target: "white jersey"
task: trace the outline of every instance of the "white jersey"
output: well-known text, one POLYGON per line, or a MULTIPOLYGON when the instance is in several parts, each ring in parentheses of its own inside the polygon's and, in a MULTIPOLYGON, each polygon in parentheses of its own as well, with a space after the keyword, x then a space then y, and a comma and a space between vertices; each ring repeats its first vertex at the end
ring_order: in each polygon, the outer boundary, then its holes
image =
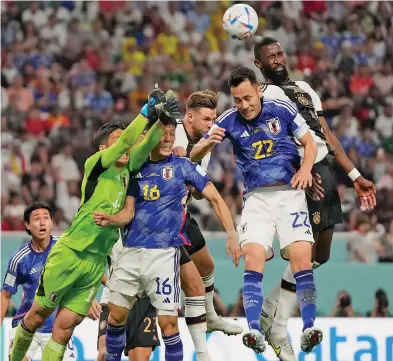
MULTIPOLYGON (((174 147, 182 147, 186 150, 187 154, 188 158, 190 154, 192 149, 195 144, 189 136, 186 131, 183 124, 178 124, 176 130, 176 139, 174 145, 174 147)), ((205 170, 207 170, 210 160, 211 154, 209 151, 209 153, 205 155, 200 164, 205 170)))
MULTIPOLYGON (((183 147, 186 151, 187 155, 185 156, 189 157, 190 154, 192 149, 195 144, 186 131, 184 126, 182 123, 177 125, 176 132, 176 137, 174 145, 174 147, 183 147)), ((207 171, 210 160, 211 154, 209 151, 204 157, 200 163, 201 166, 207 171)), ((184 198, 182 203, 186 206, 186 205, 191 199, 191 193, 188 193, 184 198)))
MULTIPOLYGON (((317 93, 311 88, 309 84, 303 81, 291 81, 279 87, 275 85, 263 83, 262 86, 263 95, 273 99, 282 99, 289 100, 295 103, 299 112, 306 120, 313 138, 317 145, 317 155, 315 163, 319 162, 325 158, 329 152, 328 146, 320 124, 318 118, 319 115, 323 115, 322 103, 317 93), (312 111, 312 117, 310 115, 312 111)), ((304 158, 304 149, 296 139, 295 141, 299 146, 299 153, 302 159, 304 158)))

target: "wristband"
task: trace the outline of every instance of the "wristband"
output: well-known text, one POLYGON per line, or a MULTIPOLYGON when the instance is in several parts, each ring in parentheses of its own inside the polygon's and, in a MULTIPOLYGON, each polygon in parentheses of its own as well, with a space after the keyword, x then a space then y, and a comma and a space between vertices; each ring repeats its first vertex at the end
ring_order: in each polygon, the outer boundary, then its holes
POLYGON ((361 173, 355 168, 353 169, 348 173, 348 177, 354 182, 355 182, 355 180, 361 176, 361 173))

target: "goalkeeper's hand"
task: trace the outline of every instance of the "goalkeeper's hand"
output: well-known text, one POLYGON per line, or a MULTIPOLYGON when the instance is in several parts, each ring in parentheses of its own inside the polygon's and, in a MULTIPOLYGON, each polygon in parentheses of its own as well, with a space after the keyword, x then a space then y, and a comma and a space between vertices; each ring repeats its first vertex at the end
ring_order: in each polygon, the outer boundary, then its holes
POLYGON ((152 125, 158 120, 164 106, 165 101, 166 101, 164 92, 159 88, 156 83, 155 89, 151 91, 148 97, 148 102, 143 106, 141 110, 141 114, 145 116, 148 120, 148 125, 152 125))
POLYGON ((165 125, 174 124, 176 124, 176 119, 180 117, 180 103, 178 99, 172 90, 168 90, 166 94, 165 95, 165 103, 162 111, 160 115, 159 116, 160 121, 165 125))

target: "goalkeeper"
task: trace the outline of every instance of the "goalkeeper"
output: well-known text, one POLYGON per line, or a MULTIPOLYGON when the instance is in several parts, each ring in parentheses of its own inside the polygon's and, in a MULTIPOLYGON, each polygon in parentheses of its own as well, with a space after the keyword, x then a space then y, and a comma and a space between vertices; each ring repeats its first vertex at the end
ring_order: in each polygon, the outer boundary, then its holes
POLYGON ((88 312, 104 274, 107 258, 119 237, 119 228, 115 227, 102 228, 96 225, 92 215, 93 211, 99 210, 113 215, 123 208, 131 170, 135 170, 135 164, 142 164, 159 141, 167 125, 179 114, 179 103, 169 90, 166 96, 160 89, 154 89, 149 95, 148 103, 142 108, 141 112, 125 130, 121 123, 107 123, 102 126, 96 135, 95 142, 100 150, 87 159, 81 189, 81 204, 72 224, 52 249, 40 279, 33 305, 18 326, 10 356, 10 361, 22 361, 32 341, 35 332, 56 307, 59 307, 53 327, 52 335, 43 352, 42 361, 61 361, 67 345, 75 327, 80 324, 88 312), (130 150, 139 138, 146 126, 153 125, 142 142, 130 150), (134 169, 129 169, 132 163, 134 169))

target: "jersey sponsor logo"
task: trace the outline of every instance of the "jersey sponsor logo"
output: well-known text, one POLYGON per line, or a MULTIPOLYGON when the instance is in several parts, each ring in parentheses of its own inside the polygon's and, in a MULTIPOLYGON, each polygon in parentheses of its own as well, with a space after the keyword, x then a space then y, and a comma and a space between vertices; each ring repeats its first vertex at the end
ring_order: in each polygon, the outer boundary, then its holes
POLYGON ((134 177, 135 179, 139 179, 143 177, 142 176, 140 172, 138 172, 134 177))
POLYGON ((278 134, 281 130, 281 126, 280 121, 278 117, 275 117, 275 118, 268 120, 267 121, 268 128, 270 133, 274 135, 278 134))
POLYGON ((172 166, 165 166, 167 167, 162 167, 161 172, 162 178, 166 181, 167 181, 171 180, 174 176, 174 167, 172 166))
POLYGON ((249 137, 249 133, 245 130, 241 135, 241 138, 249 137))
POLYGON ((60 294, 57 292, 52 292, 49 298, 50 302, 55 303, 58 298, 59 298, 60 294))
POLYGON ((38 270, 33 267, 33 268, 29 273, 29 274, 33 274, 38 272, 38 270))
POLYGON ((170 298, 165 298, 163 301, 163 303, 170 303, 172 302, 168 299, 170 298))
POLYGON ((5 284, 6 284, 11 287, 14 287, 15 285, 16 280, 16 276, 8 272, 5 278, 5 284))

